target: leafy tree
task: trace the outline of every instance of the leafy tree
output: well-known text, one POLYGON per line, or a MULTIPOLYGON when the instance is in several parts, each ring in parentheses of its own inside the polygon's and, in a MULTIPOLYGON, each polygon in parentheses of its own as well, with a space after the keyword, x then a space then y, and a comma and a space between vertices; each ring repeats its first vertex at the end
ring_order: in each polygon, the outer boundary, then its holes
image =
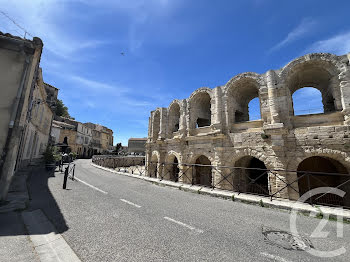
POLYGON ((118 153, 122 147, 122 144, 121 143, 117 143, 115 149, 115 153, 118 154, 118 153))
POLYGON ((59 99, 57 99, 56 108, 55 112, 57 116, 59 116, 73 119, 75 119, 71 117, 68 112, 68 108, 64 105, 63 101, 59 99))

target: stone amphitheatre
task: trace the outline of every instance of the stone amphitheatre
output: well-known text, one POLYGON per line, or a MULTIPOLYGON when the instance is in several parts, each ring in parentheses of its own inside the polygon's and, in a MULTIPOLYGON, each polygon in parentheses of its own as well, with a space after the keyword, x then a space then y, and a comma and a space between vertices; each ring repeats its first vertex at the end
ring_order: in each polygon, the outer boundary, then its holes
MULTIPOLYGON (((279 70, 270 70, 263 74, 249 72, 236 75, 224 85, 213 88, 202 87, 194 91, 189 98, 172 101, 168 108, 158 108, 151 112, 146 150, 146 167, 149 175, 186 183, 197 184, 221 189, 255 193, 262 193, 249 186, 255 183, 261 189, 263 194, 292 199, 296 199, 309 189, 321 186, 334 186, 350 193, 349 171, 350 167, 350 68, 349 64, 350 54, 341 56, 325 53, 314 53, 295 59, 279 70), (303 87, 313 87, 321 93, 323 108, 323 113, 298 115, 294 113, 292 94, 303 87), (255 98, 259 99, 261 117, 257 120, 250 120, 248 103, 255 98)), ((340 200, 328 199, 324 202, 350 206, 350 196, 340 200)))

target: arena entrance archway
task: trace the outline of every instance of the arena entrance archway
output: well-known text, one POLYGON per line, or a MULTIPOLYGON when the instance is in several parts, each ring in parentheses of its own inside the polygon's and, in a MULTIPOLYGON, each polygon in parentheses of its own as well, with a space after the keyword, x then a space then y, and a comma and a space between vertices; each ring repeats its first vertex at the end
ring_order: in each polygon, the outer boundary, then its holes
POLYGON ((159 162, 158 158, 156 154, 154 154, 153 156, 152 154, 151 160, 149 164, 149 177, 153 177, 157 178, 158 172, 159 172, 158 169, 158 162, 159 162))
POLYGON ((239 191, 244 192, 262 195, 269 195, 268 184, 268 171, 264 163, 260 160, 254 157, 250 156, 244 156, 235 162, 235 167, 239 167, 235 169, 235 175, 234 180, 235 186, 239 191))
POLYGON ((299 165, 297 170, 299 191, 300 196, 312 189, 320 187, 337 187, 342 190, 346 192, 344 199, 334 194, 329 194, 313 196, 311 199, 308 199, 309 202, 320 204, 339 206, 350 206, 350 182, 346 183, 350 178, 347 174, 349 174, 346 168, 338 161, 328 157, 322 156, 313 156, 303 160, 299 165))
POLYGON ((206 186, 212 186, 212 169, 210 160, 206 157, 206 156, 202 155, 196 159, 194 170, 193 184, 196 184, 206 186))

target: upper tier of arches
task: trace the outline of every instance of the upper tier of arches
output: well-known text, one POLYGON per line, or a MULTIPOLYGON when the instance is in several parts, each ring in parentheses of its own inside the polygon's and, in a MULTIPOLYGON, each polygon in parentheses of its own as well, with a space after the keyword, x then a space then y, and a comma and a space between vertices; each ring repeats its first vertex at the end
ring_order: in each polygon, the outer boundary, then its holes
POLYGON ((350 95, 345 96, 341 87, 346 81, 350 82, 349 63, 347 56, 338 56, 326 53, 314 53, 297 58, 278 70, 271 70, 263 74, 252 72, 247 72, 239 74, 230 79, 225 85, 214 88, 203 87, 195 90, 187 99, 172 101, 168 108, 164 108, 161 114, 161 107, 152 112, 151 119, 153 127, 152 137, 156 137, 160 131, 160 118, 167 118, 165 134, 170 138, 174 132, 218 125, 226 126, 229 131, 234 124, 259 119, 268 125, 274 121, 284 122, 295 115, 301 115, 294 110, 293 94, 300 89, 311 88, 317 89, 321 93, 320 104, 324 107, 315 112, 329 113, 344 110, 350 108, 350 95), (259 101, 256 109, 250 108, 249 104, 254 99, 259 101), (253 119, 250 115, 255 114, 259 116, 253 119))

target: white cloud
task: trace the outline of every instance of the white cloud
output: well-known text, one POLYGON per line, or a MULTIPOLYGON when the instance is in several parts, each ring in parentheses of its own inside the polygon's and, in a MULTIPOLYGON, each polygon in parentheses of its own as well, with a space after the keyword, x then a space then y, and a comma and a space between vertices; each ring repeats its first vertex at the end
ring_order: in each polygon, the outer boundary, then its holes
POLYGON ((330 38, 318 41, 311 45, 306 51, 307 53, 314 52, 322 52, 333 53, 338 55, 342 55, 347 53, 350 52, 350 32, 346 32, 334 36, 330 38))
MULTIPOLYGON (((74 0, 33 0, 29 1, 25 0, 8 1, 4 0, 0 0, 1 10, 11 17, 31 35, 40 37, 43 41, 44 45, 44 51, 47 50, 52 53, 57 57, 72 61, 78 61, 83 56, 78 56, 77 53, 84 50, 98 47, 107 43, 104 41, 92 39, 91 36, 84 38, 76 34, 70 33, 70 29, 66 22, 65 17, 69 17, 72 13, 68 5, 74 0)), ((14 25, 10 20, 1 14, 0 15, 0 22, 5 28, 1 30, 9 30, 10 33, 24 37, 23 30, 14 25)), ((29 34, 25 37, 29 38, 29 34)))
POLYGON ((313 29, 314 29, 317 24, 317 22, 316 21, 309 18, 305 18, 291 31, 288 34, 285 38, 274 46, 269 50, 269 53, 276 51, 289 44, 303 37, 313 29))
POLYGON ((121 88, 116 88, 116 86, 115 86, 101 82, 96 81, 85 78, 79 76, 73 75, 71 75, 70 78, 72 80, 78 83, 79 83, 79 85, 85 88, 89 88, 99 90, 99 91, 104 90, 114 90, 118 89, 118 92, 124 92, 128 91, 128 90, 121 88))

